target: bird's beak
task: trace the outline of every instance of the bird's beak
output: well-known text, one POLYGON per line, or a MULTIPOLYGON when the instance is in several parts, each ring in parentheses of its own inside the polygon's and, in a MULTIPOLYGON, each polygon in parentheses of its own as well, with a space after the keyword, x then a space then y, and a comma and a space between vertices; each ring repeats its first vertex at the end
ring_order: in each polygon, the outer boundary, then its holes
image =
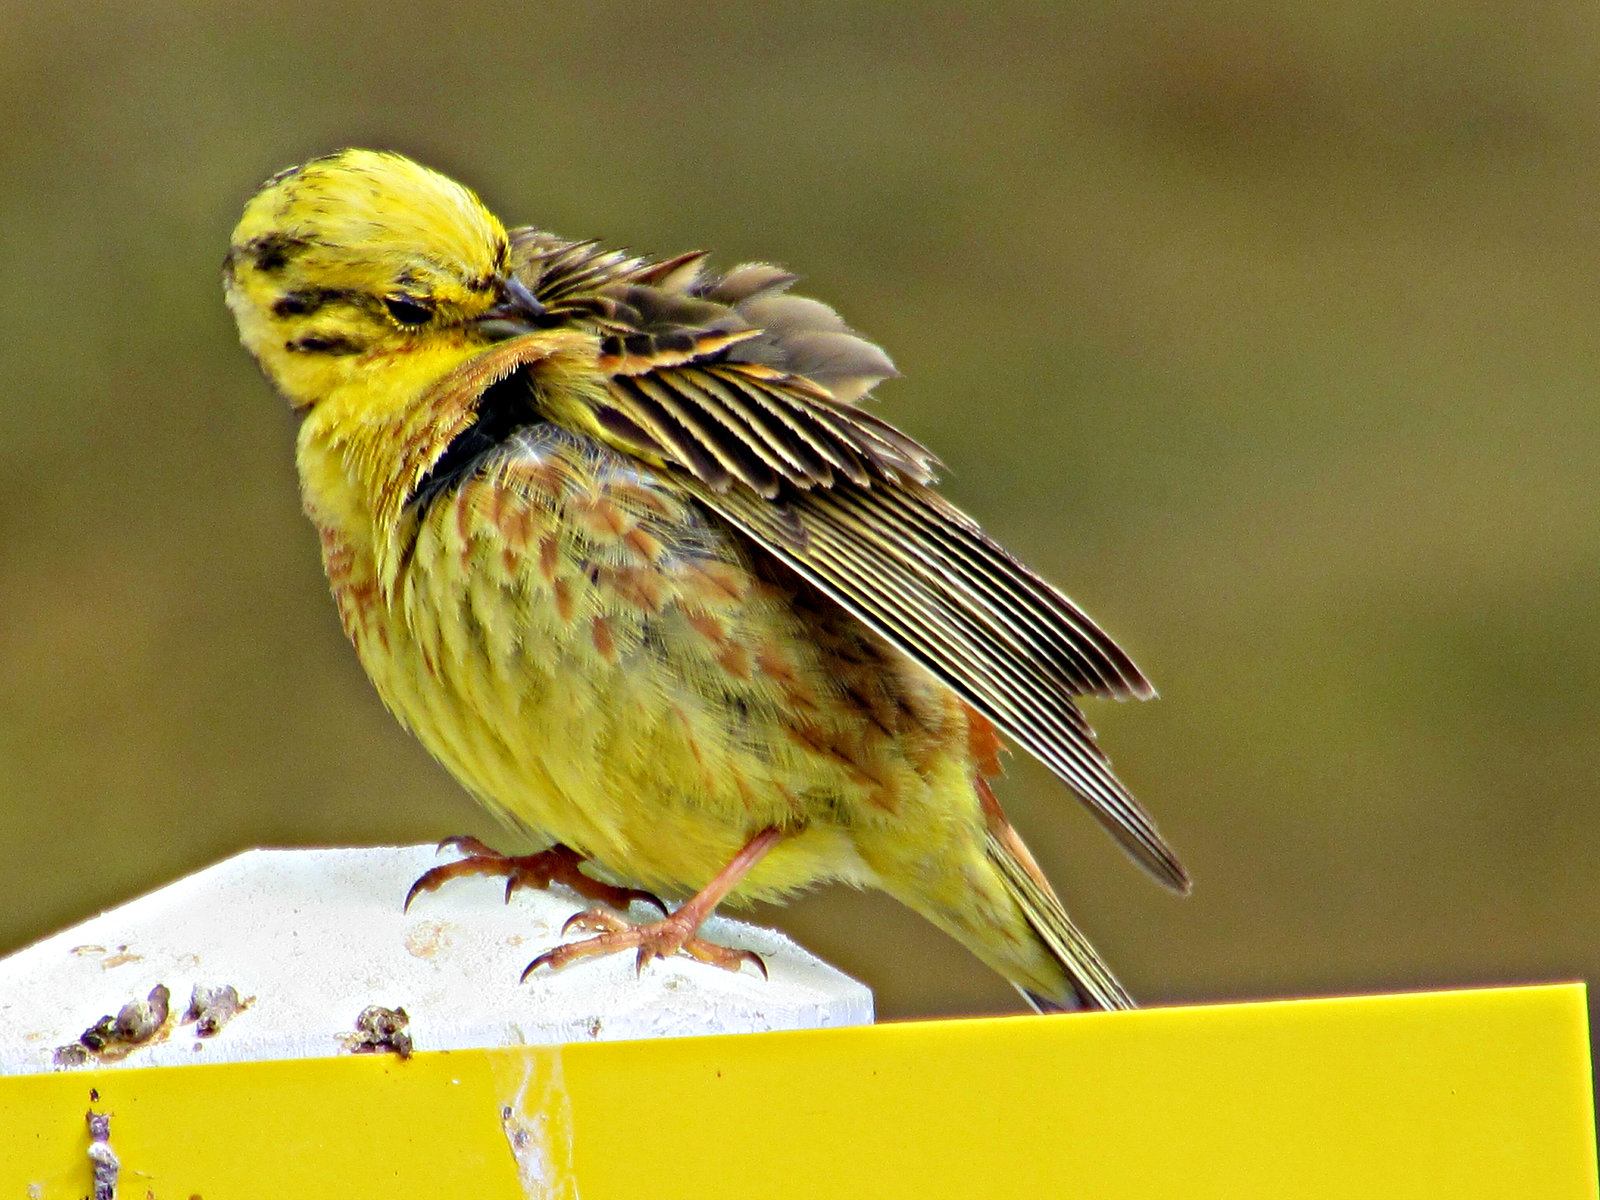
POLYGON ((537 321, 547 313, 545 308, 522 281, 510 274, 499 278, 497 290, 499 302, 479 316, 473 323, 482 334, 492 341, 502 341, 531 332, 540 327, 537 321))

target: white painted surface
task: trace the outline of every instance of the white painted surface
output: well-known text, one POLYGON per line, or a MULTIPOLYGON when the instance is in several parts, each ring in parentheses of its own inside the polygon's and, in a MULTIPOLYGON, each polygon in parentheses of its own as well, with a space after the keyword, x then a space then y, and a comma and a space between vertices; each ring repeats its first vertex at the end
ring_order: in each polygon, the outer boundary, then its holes
MULTIPOLYGON (((413 879, 442 860, 426 847, 248 851, 0 959, 0 1074, 57 1070, 54 1053, 100 1019, 162 984, 170 988, 172 1016, 154 1040, 130 1050, 120 1065, 139 1066, 323 1056, 338 1054, 366 1006, 404 1007, 416 1050, 744 1032, 871 1023, 871 992, 770 930, 715 917, 702 932, 710 941, 759 952, 771 975, 766 981, 749 965, 736 974, 681 957, 654 961, 636 978, 632 952, 576 963, 554 975, 543 967, 524 984, 517 979, 527 962, 559 941, 562 922, 588 904, 559 884, 546 892, 520 890, 504 905, 502 879, 465 877, 418 897, 408 914, 400 906, 413 879), (209 1039, 181 1020, 195 985, 233 985, 249 1005, 209 1039)), ((655 910, 635 905, 635 920, 655 910)))

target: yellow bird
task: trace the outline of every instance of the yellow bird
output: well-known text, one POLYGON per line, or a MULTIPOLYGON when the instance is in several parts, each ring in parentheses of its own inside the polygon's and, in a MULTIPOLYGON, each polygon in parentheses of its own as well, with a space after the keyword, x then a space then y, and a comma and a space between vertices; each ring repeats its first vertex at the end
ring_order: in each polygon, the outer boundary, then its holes
POLYGON ((386 705, 476 797, 551 848, 517 859, 465 842, 470 857, 422 878, 412 893, 467 871, 506 873, 512 885, 560 880, 618 907, 651 891, 690 897, 663 920, 637 925, 597 908, 575 922, 593 935, 540 956, 528 969, 631 948, 639 961, 680 952, 735 970, 746 957, 698 938, 699 926, 721 901, 773 900, 830 879, 885 891, 955 937, 1043 1009, 1128 1007, 1131 999, 1073 923, 992 794, 1002 733, 1044 762, 1157 878, 1183 891, 1189 880, 1143 810, 1113 775, 1076 703, 1079 696, 1150 697, 1154 690, 1128 656, 1065 596, 1018 562, 934 491, 934 456, 858 404, 895 367, 824 304, 788 294, 794 275, 761 263, 712 274, 698 253, 657 261, 500 223, 467 188, 397 154, 350 149, 278 174, 248 203, 225 261, 225 293, 245 346, 299 415, 298 473, 344 628, 386 705), (616 883, 579 871, 587 860, 616 883))

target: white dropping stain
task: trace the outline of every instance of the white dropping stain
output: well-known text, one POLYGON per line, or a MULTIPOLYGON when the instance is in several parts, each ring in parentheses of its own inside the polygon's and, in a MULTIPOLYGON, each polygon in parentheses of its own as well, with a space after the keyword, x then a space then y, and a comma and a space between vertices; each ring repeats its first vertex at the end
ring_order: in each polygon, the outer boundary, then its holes
POLYGON ((531 1200, 580 1200, 573 1168, 573 1118, 571 1102, 565 1086, 560 1046, 531 1046, 493 1056, 497 1097, 501 1098, 501 1124, 517 1165, 518 1178, 524 1195, 531 1200))

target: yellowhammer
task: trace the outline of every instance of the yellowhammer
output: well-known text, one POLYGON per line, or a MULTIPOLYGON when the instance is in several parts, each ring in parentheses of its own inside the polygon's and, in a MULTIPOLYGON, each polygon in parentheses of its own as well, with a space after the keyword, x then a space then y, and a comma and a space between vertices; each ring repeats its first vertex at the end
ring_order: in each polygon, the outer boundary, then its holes
POLYGON ((668 918, 638 926, 597 908, 578 922, 595 935, 542 956, 528 968, 629 948, 640 960, 680 952, 735 969, 744 957, 695 936, 722 899, 772 899, 827 879, 884 890, 950 933, 1044 1009, 1129 1006, 1129 997, 1074 925, 990 791, 1003 733, 1050 766, 1136 858, 1172 887, 1188 887, 1183 869, 1097 748, 1076 697, 1153 695, 1135 664, 1085 615, 932 490, 934 457, 857 404, 894 366, 822 303, 788 294, 793 275, 761 263, 710 274, 697 253, 655 262, 526 228, 507 231, 468 189, 397 154, 350 149, 275 176, 248 204, 226 259, 225 289, 244 344, 300 415, 297 465, 344 628, 386 704, 480 800, 552 848, 509 860, 474 842, 468 860, 420 879, 419 889, 463 871, 505 871, 514 883, 560 879, 617 906, 655 891, 692 896, 668 918), (576 869, 586 859, 626 886, 605 884, 576 869))

